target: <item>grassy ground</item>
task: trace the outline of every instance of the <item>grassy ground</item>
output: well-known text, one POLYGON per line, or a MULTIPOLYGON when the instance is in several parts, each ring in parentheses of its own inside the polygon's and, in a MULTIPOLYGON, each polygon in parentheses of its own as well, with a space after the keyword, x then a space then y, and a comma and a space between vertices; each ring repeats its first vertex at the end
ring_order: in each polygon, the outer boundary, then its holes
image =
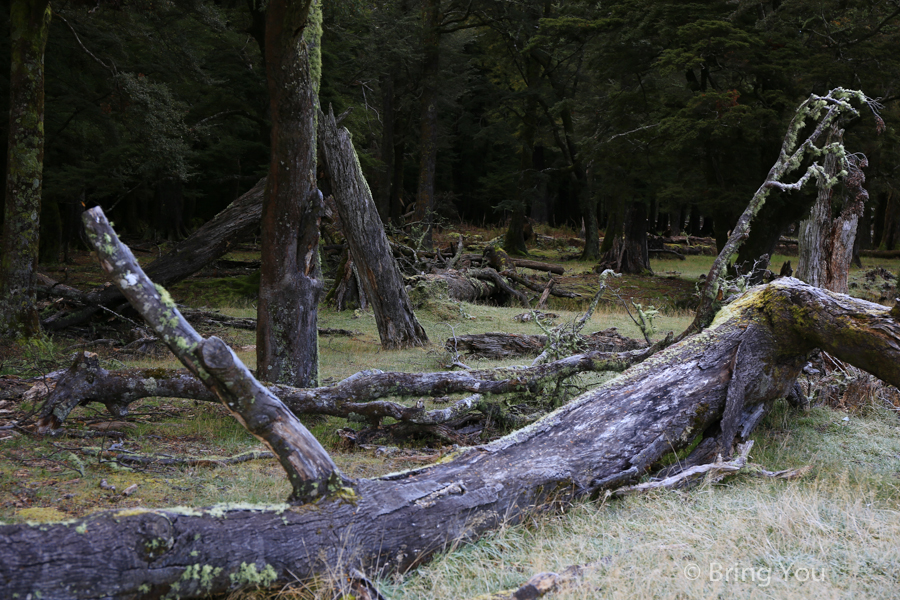
MULTIPOLYGON (((862 409, 849 413, 818 406, 805 413, 779 407, 757 433, 753 460, 772 470, 812 465, 813 473, 794 483, 741 477, 685 492, 664 492, 640 497, 574 505, 565 515, 539 515, 525 525, 504 528, 474 545, 449 552, 411 574, 378 582, 384 594, 392 599, 458 599, 519 586, 537 572, 587 564, 584 577, 554 598, 837 597, 895 597, 900 585, 900 437, 899 417, 877 398, 864 401, 862 409)), ((275 460, 258 460, 236 465, 122 467, 108 450, 123 451, 212 459, 263 448, 217 405, 172 399, 147 399, 134 404, 128 419, 113 419, 97 405, 77 408, 67 422, 68 436, 41 438, 0 430, 0 522, 50 521, 115 507, 283 501, 290 490, 275 460), (86 437, 108 429, 124 432, 125 438, 86 437), (138 490, 126 497, 121 492, 135 483, 138 490)), ((327 336, 320 339, 321 375, 325 382, 339 380, 360 370, 431 371, 444 369, 449 357, 442 342, 452 335, 493 331, 540 333, 538 325, 513 321, 518 309, 438 302, 416 313, 433 343, 428 349, 382 352, 371 312, 320 310, 320 326, 353 330, 353 337, 327 336)), ((654 276, 628 276, 612 280, 622 297, 663 309, 657 319, 658 337, 670 330, 680 332, 693 316, 687 308, 700 275, 707 272, 711 257, 689 257, 687 261, 653 260, 654 276)), ((346 451, 335 431, 348 423, 331 417, 309 425, 345 472, 354 477, 371 476, 413 466, 432 459, 420 446, 386 455, 372 451, 346 451)), ((77 341, 59 337, 0 348, 0 374, 35 374, 67 366, 72 353, 85 346, 77 341)), ((205 306, 227 298, 223 312, 235 316, 255 316, 252 299, 241 299, 240 291, 222 297, 223 282, 214 272, 174 288, 175 299, 205 306)), ((571 320, 597 287, 591 264, 569 261, 561 284, 581 291, 585 299, 551 304, 559 322, 571 320)), ((876 301, 893 299, 897 289, 872 270, 879 265, 896 274, 900 261, 864 260, 864 268, 852 271, 853 293, 876 301)), ((626 336, 640 337, 640 332, 613 296, 593 316, 586 332, 615 327, 626 336)), ((98 349, 104 366, 178 366, 166 353, 136 360, 110 349, 98 349)), ((251 368, 255 365, 254 333, 237 330, 205 331, 225 338, 251 368)), ((100 282, 89 260, 83 257, 69 271, 70 283, 100 282)), ((0 399, 0 421, 16 417, 34 407, 0 399)), ((578 249, 566 246, 535 251, 537 258, 556 261, 578 249)), ((526 359, 504 361, 467 360, 475 368, 530 362, 526 359)), ((792 258, 775 256, 774 266, 792 258)), ((589 386, 599 378, 582 380, 589 386)))

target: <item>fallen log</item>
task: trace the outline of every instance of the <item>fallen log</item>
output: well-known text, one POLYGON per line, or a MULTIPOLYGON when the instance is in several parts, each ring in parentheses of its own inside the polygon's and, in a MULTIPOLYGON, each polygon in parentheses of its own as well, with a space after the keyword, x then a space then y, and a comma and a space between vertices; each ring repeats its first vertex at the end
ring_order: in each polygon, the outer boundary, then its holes
POLYGON ((410 569, 451 543, 472 541, 491 528, 520 521, 535 512, 633 483, 664 455, 686 447, 700 435, 726 456, 731 450, 730 434, 742 440, 773 400, 787 393, 813 347, 821 348, 896 385, 900 383, 900 307, 890 311, 878 305, 814 288, 786 277, 766 286, 754 288, 724 310, 708 329, 665 350, 604 385, 585 394, 535 424, 488 445, 471 448, 425 468, 354 483, 353 488, 309 504, 285 504, 274 506, 222 506, 206 509, 133 509, 101 512, 65 523, 0 525, 0 595, 6 597, 81 598, 149 598, 172 594, 187 598, 257 585, 269 585, 357 568, 369 572, 410 569))
MULTIPOLYGON (((187 238, 178 244, 170 251, 148 265, 145 271, 157 284, 166 286, 184 279, 197 272, 209 263, 227 253, 259 226, 266 179, 262 178, 257 184, 187 238)), ((113 286, 101 288, 86 293, 72 288, 61 290, 57 284, 46 291, 80 303, 84 308, 74 312, 69 310, 61 311, 42 322, 42 326, 49 331, 55 331, 84 322, 102 310, 101 307, 124 299, 120 291, 113 286)))
POLYGON ((858 251, 860 256, 880 258, 896 258, 900 257, 900 250, 881 250, 867 249, 863 249, 858 251))
MULTIPOLYGON (((355 374, 333 386, 305 389, 269 383, 266 388, 277 397, 295 414, 324 414, 347 418, 354 414, 373 419, 388 417, 419 424, 438 424, 457 418, 463 409, 474 410, 481 405, 481 394, 537 394, 549 385, 583 372, 620 371, 647 358, 663 345, 628 352, 597 350, 564 358, 555 362, 528 368, 502 368, 461 372, 409 373, 366 371, 355 374), (379 398, 438 396, 457 393, 476 394, 456 402, 452 411, 442 409, 430 411, 418 406, 411 408, 395 402, 376 402, 379 398)), ((37 428, 40 433, 47 433, 60 428, 75 406, 92 402, 104 404, 111 415, 121 418, 127 415, 129 405, 139 399, 149 397, 184 398, 218 403, 218 397, 204 386, 203 381, 185 370, 153 368, 145 369, 106 370, 101 366, 98 355, 88 352, 78 354, 69 369, 43 380, 33 382, 34 387, 26 392, 25 382, 10 388, 25 393, 29 402, 44 402, 38 414, 37 428)))
MULTIPOLYGON (((490 358, 506 358, 517 356, 538 355, 547 344, 548 337, 544 335, 520 334, 511 334, 499 332, 488 332, 490 333, 462 335, 447 339, 445 346, 448 350, 490 358)), ((615 327, 580 337, 586 349, 597 352, 624 352, 646 347, 645 342, 622 336, 615 327)))

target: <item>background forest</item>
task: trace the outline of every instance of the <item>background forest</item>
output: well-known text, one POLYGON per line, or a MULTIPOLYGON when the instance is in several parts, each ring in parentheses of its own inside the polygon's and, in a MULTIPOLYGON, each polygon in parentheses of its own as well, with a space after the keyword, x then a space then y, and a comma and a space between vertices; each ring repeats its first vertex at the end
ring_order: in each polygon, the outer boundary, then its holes
MULTIPOLYGON (((600 256, 598 229, 606 231, 607 250, 617 232, 649 231, 714 235, 720 244, 775 159, 786 124, 799 100, 838 86, 859 89, 883 102, 887 133, 877 136, 865 118, 847 126, 846 147, 869 157, 867 180, 870 198, 859 235, 860 246, 893 249, 900 240, 900 197, 897 193, 897 87, 900 65, 896 57, 900 3, 895 0, 681 1, 636 0, 543 2, 406 0, 367 2, 325 2, 321 102, 338 113, 353 108, 346 120, 383 219, 400 225, 419 199, 421 216, 429 205, 443 218, 481 223, 510 223, 505 245, 509 252, 524 251, 522 232, 526 216, 541 224, 584 226, 586 260, 600 256)), ((41 226, 41 261, 59 261, 76 241, 81 208, 101 205, 122 232, 155 240, 178 239, 218 212, 265 175, 269 152, 268 99, 261 56, 262 16, 258 1, 105 2, 56 1, 46 53, 46 148, 41 226)), ((773 226, 744 248, 744 259, 769 251, 780 233, 807 213, 813 192, 801 202, 796 194, 772 198, 761 217, 773 226)), ((8 71, 0 73, 0 113, 8 111, 8 71)), ((0 30, 0 63, 9 65, 8 27, 0 30)), ((2 121, 0 135, 5 140, 9 123, 2 121)))

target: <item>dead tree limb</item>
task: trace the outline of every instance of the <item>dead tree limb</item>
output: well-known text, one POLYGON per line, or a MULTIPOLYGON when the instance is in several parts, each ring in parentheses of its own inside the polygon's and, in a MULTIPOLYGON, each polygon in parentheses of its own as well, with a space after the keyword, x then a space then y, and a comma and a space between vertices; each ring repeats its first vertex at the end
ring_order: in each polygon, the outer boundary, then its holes
MULTIPOLYGON (((147 266, 145 272, 157 284, 167 286, 186 278, 229 251, 233 246, 253 232, 259 226, 266 179, 262 178, 256 185, 186 239, 179 243, 170 251, 147 266)), ((121 292, 114 286, 102 288, 86 293, 78 291, 61 290, 56 285, 46 291, 77 301, 85 307, 80 310, 59 312, 42 323, 45 328, 52 331, 59 330, 85 321, 101 310, 100 306, 123 300, 121 292)))
POLYGON ((858 116, 858 112, 850 102, 854 100, 874 108, 876 104, 861 92, 836 88, 824 96, 813 94, 800 105, 790 123, 777 160, 739 218, 728 240, 711 267, 702 290, 700 302, 694 321, 678 338, 681 339, 700 330, 712 321, 718 308, 726 270, 749 235, 751 222, 762 208, 769 193, 774 189, 784 192, 800 191, 812 176, 820 179, 827 178, 824 168, 814 161, 794 183, 784 183, 783 179, 798 168, 808 155, 835 154, 843 155, 845 151, 841 143, 827 144, 820 148, 816 145, 821 137, 841 118, 849 116, 858 116), (803 140, 801 134, 807 126, 807 120, 812 120, 815 125, 813 132, 803 140))
MULTIPOLYGON (((481 401, 462 402, 455 412, 408 407, 395 402, 374 402, 384 397, 404 397, 441 396, 458 393, 477 394, 536 394, 550 385, 582 372, 621 371, 648 357, 659 348, 628 347, 631 351, 623 351, 613 331, 610 337, 599 335, 596 350, 537 367, 523 368, 505 368, 460 372, 416 373, 389 373, 370 371, 358 373, 330 387, 304 389, 269 383, 267 389, 279 398, 294 414, 324 414, 346 418, 354 414, 374 418, 388 417, 419 424, 436 424, 458 418, 461 408, 476 409, 481 401)), ((30 402, 45 400, 38 415, 37 430, 43 434, 58 429, 76 406, 90 402, 103 403, 112 416, 126 417, 130 403, 144 397, 169 397, 218 402, 218 397, 204 385, 203 381, 184 370, 164 369, 139 369, 105 370, 96 354, 84 352, 78 354, 69 370, 52 379, 49 385, 36 385, 28 394, 30 402)))
POLYGON ((222 592, 248 585, 268 585, 357 568, 367 572, 412 568, 455 541, 467 542, 500 525, 518 522, 537 511, 635 482, 664 455, 687 447, 699 436, 721 448, 723 430, 737 431, 742 440, 773 400, 788 393, 810 350, 818 347, 895 385, 900 384, 900 317, 882 306, 817 289, 789 277, 753 289, 722 311, 708 329, 657 354, 613 380, 585 394, 526 429, 484 446, 471 448, 425 468, 358 482, 355 490, 305 505, 221 506, 208 509, 132 509, 102 512, 66 523, 0 525, 0 596, 59 598, 150 598, 172 594, 187 598, 222 592), (736 415, 736 423, 722 423, 725 413, 736 415), (743 399, 738 410, 731 410, 736 397, 743 399))
POLYGON ((128 248, 119 241, 101 209, 97 207, 84 212, 85 230, 100 259, 101 266, 112 278, 125 297, 141 314, 150 326, 187 368, 215 393, 224 406, 252 433, 267 445, 278 458, 288 475, 293 489, 292 501, 306 501, 324 496, 329 488, 342 485, 345 480, 326 451, 283 403, 256 380, 226 344, 216 337, 204 339, 187 323, 164 288, 150 282, 128 248))
POLYGON ((399 270, 393 258, 388 240, 347 130, 336 123, 333 113, 326 115, 319 111, 318 118, 319 135, 333 187, 333 194, 350 252, 366 297, 373 309, 383 349, 391 349, 422 346, 428 343, 426 332, 416 319, 399 270))

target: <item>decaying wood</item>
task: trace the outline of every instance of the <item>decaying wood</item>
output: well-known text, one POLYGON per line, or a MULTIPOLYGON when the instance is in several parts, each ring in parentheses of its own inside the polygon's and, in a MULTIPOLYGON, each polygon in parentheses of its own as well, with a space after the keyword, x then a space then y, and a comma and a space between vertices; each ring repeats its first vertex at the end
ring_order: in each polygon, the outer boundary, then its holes
POLYGON ((84 212, 85 231, 100 259, 101 266, 112 278, 124 296, 139 312, 151 327, 186 367, 207 386, 243 425, 270 448, 288 474, 293 489, 292 500, 303 501, 323 496, 329 487, 340 486, 345 480, 326 451, 283 403, 256 380, 228 346, 216 337, 204 339, 187 323, 164 288, 150 282, 128 248, 119 241, 101 209, 97 207, 84 212))
POLYGON ((787 277, 753 289, 722 311, 708 329, 659 353, 598 388, 591 390, 528 428, 486 445, 467 449, 425 468, 355 483, 353 489, 306 505, 222 506, 209 509, 133 509, 103 512, 67 523, 0 526, 0 595, 57 598, 157 597, 173 592, 184 599, 255 584, 270 584, 356 568, 369 572, 411 568, 450 543, 471 541, 500 524, 516 523, 534 512, 633 483, 664 455, 685 448, 701 435, 718 447, 722 429, 733 429, 742 440, 770 403, 788 392, 812 348, 819 347, 895 385, 900 383, 900 325, 886 307, 813 288, 787 277), (731 396, 742 396, 737 426, 720 423, 731 396))
MULTIPOLYGON (((463 335, 448 339, 445 344, 448 350, 490 358, 506 358, 514 356, 538 355, 547 344, 548 335, 514 334, 496 332, 488 333, 463 335)), ((585 336, 580 336, 585 348, 599 352, 624 352, 646 347, 645 342, 622 336, 614 327, 585 336)))
POLYGON ((352 258, 364 293, 374 312, 382 347, 388 349, 422 346, 429 342, 425 331, 415 318, 400 272, 393 258, 388 240, 358 160, 347 130, 337 125, 333 112, 326 115, 318 111, 318 130, 332 184, 335 201, 352 258))
POLYGON ((726 461, 719 455, 714 462, 691 466, 682 470, 675 475, 661 479, 619 488, 609 493, 616 496, 623 496, 643 493, 657 489, 675 489, 680 488, 702 479, 708 483, 714 483, 720 481, 728 476, 744 472, 755 476, 790 480, 799 478, 811 471, 810 466, 773 472, 765 469, 758 465, 748 462, 750 452, 754 445, 754 441, 750 440, 742 444, 738 444, 737 455, 733 459, 726 461))
MULTIPOLYGON (((148 265, 145 271, 157 284, 166 286, 182 280, 197 272, 212 261, 226 253, 255 230, 259 225, 266 179, 262 178, 251 190, 244 194, 186 239, 180 242, 170 251, 148 265)), ((76 301, 83 307, 79 310, 63 310, 43 321, 41 326, 53 332, 86 321, 103 309, 99 308, 124 299, 115 286, 102 287, 87 293, 71 288, 62 288, 53 281, 46 289, 46 293, 76 301)))
MULTIPOLYGON (((266 387, 295 414, 324 414, 343 417, 359 415, 372 419, 387 417, 418 424, 440 424, 457 418, 466 412, 481 407, 481 394, 537 394, 546 387, 579 373, 603 371, 621 371, 651 355, 658 347, 620 351, 635 344, 618 345, 614 329, 609 336, 600 335, 598 339, 608 339, 609 343, 600 342, 595 350, 536 367, 471 370, 464 372, 408 373, 360 372, 332 386, 308 389, 271 384, 266 387), (458 393, 475 394, 457 401, 448 409, 427 410, 420 406, 408 407, 396 402, 376 400, 387 397, 437 397, 458 393)), ((30 402, 44 402, 38 414, 37 429, 42 434, 58 429, 76 406, 93 402, 104 404, 112 416, 121 417, 127 416, 129 404, 141 398, 152 397, 188 398, 201 401, 218 402, 218 397, 203 384, 202 380, 185 370, 165 369, 137 369, 105 370, 96 354, 84 352, 78 354, 69 370, 36 382, 26 395, 30 402)))
POLYGON ((700 330, 713 319, 718 307, 720 289, 724 287, 726 270, 749 235, 751 223, 763 206, 768 195, 773 189, 785 192, 800 191, 811 177, 824 177, 824 168, 815 161, 794 183, 784 183, 783 179, 799 167, 808 153, 818 156, 843 152, 843 147, 838 145, 823 145, 822 149, 816 145, 823 134, 842 118, 859 116, 858 112, 850 102, 856 100, 875 108, 872 102, 862 92, 836 88, 824 96, 813 94, 801 104, 790 123, 777 160, 739 218, 728 239, 709 271, 700 295, 700 304, 693 322, 681 335, 680 339, 700 330), (816 125, 805 139, 800 135, 809 126, 806 119, 812 119, 816 125))

